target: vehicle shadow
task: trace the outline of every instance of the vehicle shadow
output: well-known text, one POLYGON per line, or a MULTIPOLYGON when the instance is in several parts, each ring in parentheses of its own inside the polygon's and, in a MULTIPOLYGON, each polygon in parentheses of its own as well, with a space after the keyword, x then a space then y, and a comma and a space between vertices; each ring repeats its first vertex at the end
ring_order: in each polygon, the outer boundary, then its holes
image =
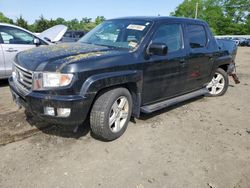
POLYGON ((5 87, 9 85, 8 83, 8 79, 2 79, 4 80, 0 80, 0 87, 5 87))
POLYGON ((34 126, 41 131, 46 134, 60 137, 69 138, 73 138, 78 139, 87 135, 90 131, 90 125, 88 120, 87 120, 82 124, 77 126, 63 125, 58 125, 44 122, 26 111, 25 111, 27 119, 26 117, 26 119, 31 126, 34 126))
MULTIPOLYGON (((107 141, 100 138, 95 135, 91 132, 89 119, 86 120, 83 124, 76 126, 62 125, 50 124, 36 118, 26 111, 25 113, 26 113, 27 120, 31 126, 35 126, 36 128, 40 130, 44 133, 50 135, 67 138, 71 138, 78 139, 85 136, 86 136, 89 132, 91 137, 95 139, 100 141, 107 142, 107 141)), ((142 120, 146 120, 145 121, 149 119, 162 114, 180 107, 193 102, 205 98, 202 96, 200 96, 175 105, 170 107, 165 108, 161 110, 148 114, 146 114, 142 113, 140 118, 138 119, 142 120)), ((132 117, 130 121, 130 122, 135 123, 136 123, 136 119, 132 117)))

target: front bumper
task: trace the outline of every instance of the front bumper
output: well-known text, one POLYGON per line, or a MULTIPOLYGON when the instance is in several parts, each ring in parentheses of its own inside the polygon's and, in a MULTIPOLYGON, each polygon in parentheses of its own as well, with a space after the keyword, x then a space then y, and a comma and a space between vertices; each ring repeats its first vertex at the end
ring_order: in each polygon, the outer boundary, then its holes
POLYGON ((84 122, 89 112, 90 107, 93 99, 93 96, 84 97, 76 95, 65 95, 67 96, 45 94, 37 92, 24 93, 18 86, 16 86, 11 76, 9 79, 9 84, 14 100, 18 99, 18 103, 28 111, 34 115, 42 119, 47 122, 58 124, 67 125, 75 125, 80 124, 84 122), (45 115, 44 111, 44 107, 52 107, 56 109, 59 108, 70 108, 72 113, 67 117, 59 117, 55 116, 45 115))

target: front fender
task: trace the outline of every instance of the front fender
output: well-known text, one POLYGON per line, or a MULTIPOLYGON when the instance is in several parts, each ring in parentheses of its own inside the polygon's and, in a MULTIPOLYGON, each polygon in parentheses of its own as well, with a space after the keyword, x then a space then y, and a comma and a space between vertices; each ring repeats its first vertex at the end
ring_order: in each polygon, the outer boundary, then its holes
POLYGON ((138 93, 141 93, 142 87, 142 71, 136 70, 129 70, 125 71, 121 71, 115 72, 103 73, 95 75, 92 76, 87 79, 82 86, 80 93, 81 96, 86 96, 84 95, 96 93, 99 91, 108 87, 129 83, 136 83, 136 89, 138 93))

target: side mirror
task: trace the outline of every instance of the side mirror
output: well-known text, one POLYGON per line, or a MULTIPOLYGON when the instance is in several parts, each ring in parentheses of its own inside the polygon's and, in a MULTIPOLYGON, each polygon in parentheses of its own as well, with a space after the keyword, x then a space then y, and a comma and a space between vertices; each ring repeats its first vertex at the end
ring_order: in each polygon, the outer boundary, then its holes
POLYGON ((39 39, 38 38, 34 38, 33 43, 37 46, 39 46, 41 43, 39 39))
POLYGON ((156 55, 163 56, 167 55, 168 49, 167 45, 163 43, 151 43, 148 48, 148 50, 147 50, 149 55, 156 55))

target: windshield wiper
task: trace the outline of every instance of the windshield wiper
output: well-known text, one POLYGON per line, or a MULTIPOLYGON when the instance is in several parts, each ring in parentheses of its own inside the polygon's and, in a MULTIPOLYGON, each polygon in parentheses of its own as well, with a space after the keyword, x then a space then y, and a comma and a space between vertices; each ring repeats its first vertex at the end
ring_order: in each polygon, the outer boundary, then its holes
POLYGON ((102 46, 114 49, 121 49, 128 50, 128 48, 124 47, 117 46, 113 46, 105 44, 94 43, 88 42, 80 42, 82 43, 95 45, 100 46, 102 46))
POLYGON ((88 42, 84 42, 80 41, 80 43, 91 44, 93 45, 93 43, 88 42))

